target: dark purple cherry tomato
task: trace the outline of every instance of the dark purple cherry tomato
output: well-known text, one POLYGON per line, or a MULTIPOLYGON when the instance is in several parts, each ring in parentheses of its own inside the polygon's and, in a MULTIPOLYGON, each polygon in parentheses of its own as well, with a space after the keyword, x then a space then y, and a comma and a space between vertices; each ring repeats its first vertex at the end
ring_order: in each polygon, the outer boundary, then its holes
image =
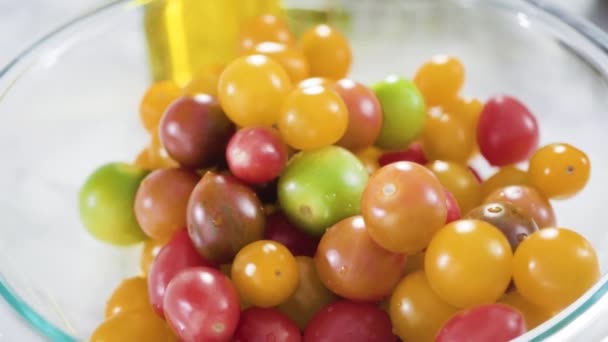
POLYGON ((375 304, 354 302, 346 300, 342 300, 328 305, 321 309, 311 320, 305 330, 303 341, 306 342, 376 342, 394 341, 394 337, 390 319, 387 313, 381 309, 375 304))
POLYGON ((458 203, 456 199, 450 191, 444 188, 446 199, 447 211, 446 224, 460 219, 461 217, 461 212, 458 203))
POLYGON ((411 144, 407 149, 403 151, 393 152, 388 152, 381 155, 378 161, 380 166, 384 166, 391 163, 399 161, 408 161, 416 163, 423 165, 429 162, 424 152, 420 143, 416 142, 411 144))
POLYGON ((288 158, 288 150, 286 145, 279 134, 274 128, 266 127, 248 127, 240 130, 233 135, 228 144, 226 150, 226 159, 231 172, 237 178, 251 184, 258 184, 268 182, 278 177, 286 165, 288 158))
POLYGON ((456 314, 445 324, 436 337, 436 342, 460 342, 464 341, 487 342, 507 342, 519 336, 523 335, 527 331, 525 321, 520 312, 509 306, 502 304, 486 304, 469 309, 456 314))
POLYGON ((498 228, 506 236, 513 250, 513 252, 522 241, 539 229, 535 221, 520 208, 508 203, 502 202, 495 202, 481 205, 468 213, 466 218, 480 220, 487 222, 498 228))
POLYGON ((526 107, 518 100, 509 96, 495 96, 487 101, 480 116, 477 128, 477 138, 481 153, 490 164, 496 166, 501 166, 518 163, 527 160, 534 152, 538 146, 539 138, 539 131, 536 119, 526 107))
POLYGON ((199 253, 208 260, 218 263, 230 263, 240 249, 251 242, 262 239, 265 226, 265 217, 261 203, 253 190, 240 182, 232 176, 219 174, 208 171, 194 189, 189 200, 187 218, 189 234, 199 253))
POLYGON ((268 215, 267 220, 266 229, 264 235, 264 239, 273 240, 282 244, 289 249, 294 256, 314 256, 319 240, 319 238, 311 236, 300 230, 296 226, 289 222, 284 213, 278 211, 268 215))
POLYGON ((341 79, 330 86, 340 95, 348 110, 348 126, 344 135, 336 144, 352 151, 357 151, 373 145, 381 130, 383 119, 382 109, 378 100, 374 92, 363 84, 347 79, 341 79))
POLYGON ((179 337, 184 341, 227 341, 233 336, 239 320, 240 310, 240 304, 236 290, 229 279, 218 270, 207 267, 195 267, 183 270, 174 277, 168 285, 164 299, 164 310, 167 321, 179 337))
POLYGON ((159 127, 161 141, 170 157, 182 165, 188 167, 208 167, 213 165, 223 158, 226 145, 234 130, 234 125, 223 112, 217 100, 205 93, 193 96, 185 96, 172 103, 163 116, 159 127))
POLYGON ((232 341, 237 342, 301 342, 301 335, 299 330, 295 323, 287 316, 274 308, 262 308, 252 307, 242 312, 238 326, 232 341))
POLYGON ((205 266, 213 265, 199 255, 192 243, 186 230, 183 229, 175 233, 171 239, 160 251, 153 262, 148 275, 148 289, 150 298, 150 302, 155 310, 159 315, 163 316, 163 302, 167 286, 174 276, 182 270, 190 267, 205 266))

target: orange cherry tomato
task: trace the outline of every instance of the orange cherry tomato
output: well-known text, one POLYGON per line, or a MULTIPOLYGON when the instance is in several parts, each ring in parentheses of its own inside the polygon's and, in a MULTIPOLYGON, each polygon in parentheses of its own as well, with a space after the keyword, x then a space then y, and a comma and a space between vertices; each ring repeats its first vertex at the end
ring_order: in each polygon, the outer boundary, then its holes
POLYGON ((477 126, 481 112, 482 112, 484 104, 479 99, 463 97, 456 97, 445 103, 442 106, 445 111, 446 112, 451 114, 461 121, 466 125, 468 134, 471 136, 474 143, 474 152, 478 152, 479 148, 477 144, 477 126))
POLYGON ((295 84, 305 79, 309 76, 309 68, 307 59, 297 46, 273 42, 263 42, 254 46, 247 54, 259 54, 264 55, 272 59, 281 65, 287 73, 292 83, 295 84))
POLYGON ((151 309, 142 309, 142 310, 123 312, 107 319, 99 326, 95 330, 90 338, 89 342, 128 341, 165 342, 173 342, 178 340, 175 335, 164 320, 151 309))
POLYGON ((140 268, 143 276, 147 277, 151 266, 155 258, 158 254, 162 248, 169 240, 157 240, 149 239, 144 242, 142 252, 140 258, 140 268))
POLYGON ((184 88, 184 94, 191 96, 202 93, 214 96, 217 96, 219 78, 225 66, 217 64, 210 64, 202 67, 196 72, 188 84, 184 88))
POLYGON ((333 85, 334 81, 327 78, 321 77, 311 77, 303 80, 298 83, 297 86, 299 88, 307 88, 313 86, 328 86, 333 85))
POLYGON ((506 166, 501 168, 493 175, 482 183, 482 195, 484 199, 497 189, 512 185, 528 185, 528 177, 527 172, 523 171, 518 168, 514 166, 506 166))
POLYGON ((276 123, 280 108, 291 87, 291 83, 288 75, 281 65, 268 57, 263 55, 250 55, 238 58, 229 64, 222 73, 219 80, 218 91, 220 103, 226 114, 234 123, 242 127, 255 126, 270 126, 276 123))
POLYGON ((554 143, 543 147, 536 151, 530 160, 529 169, 529 176, 530 182, 537 190, 548 198, 561 199, 571 197, 583 189, 587 183, 590 176, 590 162, 586 154, 582 151, 571 145, 563 143, 554 143))
POLYGON ((464 163, 469 159, 473 152, 475 144, 473 135, 464 121, 460 120, 453 115, 443 111, 440 107, 431 107, 427 114, 427 118, 422 135, 422 145, 426 156, 431 160, 446 160, 464 163))
POLYGON ((278 128, 283 138, 287 144, 296 149, 305 150, 315 149, 333 144, 342 138, 348 126, 348 111, 341 97, 331 88, 324 86, 314 86, 294 89, 285 100, 280 112, 278 123, 278 128))
POLYGON ((390 299, 390 307, 389 312, 394 331, 400 338, 406 341, 427 342, 433 342, 436 335, 449 318, 459 310, 441 299, 431 288, 424 271, 418 271, 408 275, 396 286, 390 299))
POLYGON ((312 76, 326 77, 335 80, 343 78, 349 73, 352 60, 352 53, 350 44, 346 38, 340 31, 333 27, 325 24, 320 24, 309 29, 302 34, 299 43, 309 62, 310 68, 310 72, 312 76))
POLYGON ((241 25, 240 32, 238 39, 239 51, 244 52, 249 50, 259 43, 267 41, 273 42, 277 42, 289 45, 294 43, 295 39, 290 31, 286 22, 274 15, 264 14, 253 18, 241 25))
POLYGON ((467 214, 470 210, 478 206, 482 201, 481 186, 475 176, 468 167, 454 162, 438 161, 434 161, 426 165, 432 171, 442 184, 446 188, 453 194, 457 201, 460 209, 463 216, 467 214))
POLYGON ((509 292, 499 300, 499 303, 508 305, 520 311, 525 319, 528 330, 533 329, 548 320, 554 316, 555 312, 545 308, 540 307, 528 301, 518 292, 516 290, 509 292))
POLYGON ((125 312, 134 311, 152 308, 149 300, 147 280, 142 277, 134 277, 123 280, 113 293, 106 303, 105 316, 107 318, 125 312))
POLYGON ((266 240, 261 240, 251 243, 242 248, 234 259, 231 272, 233 282, 239 294, 244 301, 263 308, 277 306, 289 298, 295 291, 298 285, 299 279, 298 266, 294 257, 285 246, 277 242, 266 240))
POLYGON ((437 55, 422 65, 418 70, 414 78, 414 82, 424 97, 427 104, 431 106, 440 105, 448 102, 457 95, 464 82, 464 78, 465 72, 463 64, 455 57, 443 55, 437 55))
POLYGON ((163 114, 170 104, 182 95, 182 90, 172 81, 167 80, 154 83, 148 88, 141 101, 140 106, 140 115, 144 128, 151 133, 156 131, 163 114))

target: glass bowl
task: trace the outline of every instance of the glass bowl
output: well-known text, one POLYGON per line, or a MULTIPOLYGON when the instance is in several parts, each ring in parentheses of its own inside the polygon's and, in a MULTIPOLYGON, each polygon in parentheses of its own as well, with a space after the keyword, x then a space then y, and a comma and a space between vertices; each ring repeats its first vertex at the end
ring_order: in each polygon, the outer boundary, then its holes
MULTIPOLYGON (((103 317, 105 300, 120 280, 137 273, 140 246, 125 249, 110 246, 93 239, 79 223, 77 193, 88 174, 98 166, 108 161, 131 161, 148 140, 138 118, 138 102, 151 80, 143 31, 141 2, 116 1, 77 19, 49 34, 17 57, 0 72, 0 190, 0 210, 2 221, 0 245, 0 295, 35 329, 55 341, 85 340, 103 317)), ((411 77, 418 66, 432 55, 446 53, 459 56, 468 69, 464 94, 485 98, 498 93, 512 94, 522 99, 537 116, 540 122, 542 143, 567 141, 588 152, 593 165, 592 178, 586 189, 573 200, 554 202, 560 226, 575 228, 591 241, 598 253, 604 275, 599 283, 569 308, 525 336, 523 340, 541 340, 551 337, 561 342, 573 336, 586 341, 594 341, 607 335, 608 327, 602 326, 600 318, 608 312, 608 275, 608 233, 603 222, 604 196, 608 188, 608 117, 606 113, 608 106, 608 39, 591 25, 534 1, 514 0, 391 1, 387 0, 365 0, 341 2, 350 19, 349 35, 354 49, 353 79, 371 83, 393 72, 411 77)), ((287 1, 288 6, 323 7, 341 5, 335 1, 287 1)), ((492 170, 481 164, 486 175, 492 170)))

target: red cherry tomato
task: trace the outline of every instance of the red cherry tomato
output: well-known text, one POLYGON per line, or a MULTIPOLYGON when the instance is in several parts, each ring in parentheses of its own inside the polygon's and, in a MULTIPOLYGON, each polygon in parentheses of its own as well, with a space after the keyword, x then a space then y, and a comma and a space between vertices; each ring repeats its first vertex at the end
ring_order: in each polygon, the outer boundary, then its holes
POLYGON ((287 163, 288 157, 288 151, 287 146, 283 141, 279 134, 275 129, 267 127, 252 127, 242 129, 235 133, 230 140, 226 149, 226 157, 231 173, 238 178, 246 182, 253 184, 258 184, 268 182, 279 176, 287 163))
POLYGON ((538 146, 539 136, 539 131, 536 119, 526 107, 515 98, 508 96, 497 96, 488 100, 480 116, 477 128, 477 138, 481 153, 489 163, 495 166, 501 166, 518 163, 527 160, 534 152, 538 146))
POLYGON ((287 247, 294 256, 314 256, 319 240, 319 238, 309 235, 300 230, 288 220, 284 213, 277 211, 268 216, 267 219, 266 229, 264 235, 264 239, 272 240, 280 243, 287 247))
POLYGON ((524 318, 521 313, 509 306, 502 304, 487 304, 478 306, 468 310, 463 311, 455 315, 445 324, 436 337, 436 342, 459 342, 464 341, 487 342, 507 342, 527 332, 524 318))
POLYGON ((228 278, 218 270, 207 267, 196 267, 183 270, 174 277, 168 285, 164 299, 164 310, 167 321, 182 340, 187 341, 226 341, 232 337, 236 329, 239 320, 240 310, 239 298, 234 287, 228 278))
POLYGON ((460 219, 461 217, 461 212, 458 203, 456 199, 450 191, 444 188, 444 190, 446 197, 447 215, 446 220, 446 224, 460 219))
POLYGON ((203 266, 211 266, 211 264, 199 255, 191 241, 187 231, 184 229, 176 233, 169 242, 161 250, 153 262, 148 275, 148 289, 150 297, 150 301, 156 312, 164 317, 163 308, 163 299, 165 295, 167 286, 174 276, 182 270, 190 267, 203 266))
POLYGON ((375 342, 394 341, 390 319, 387 313, 374 304, 368 303, 359 303, 346 300, 342 300, 328 305, 319 311, 312 319, 305 330, 303 342, 375 342))
POLYGON ((381 167, 391 163, 399 161, 408 161, 417 163, 423 165, 429 162, 424 152, 420 143, 413 143, 407 149, 403 151, 393 152, 388 152, 381 155, 378 161, 381 167))
POLYGON ((272 308, 257 308, 253 307, 246 310, 241 313, 240 320, 235 334, 232 341, 237 342, 301 342, 301 335, 299 330, 295 323, 288 317, 276 309, 272 308))

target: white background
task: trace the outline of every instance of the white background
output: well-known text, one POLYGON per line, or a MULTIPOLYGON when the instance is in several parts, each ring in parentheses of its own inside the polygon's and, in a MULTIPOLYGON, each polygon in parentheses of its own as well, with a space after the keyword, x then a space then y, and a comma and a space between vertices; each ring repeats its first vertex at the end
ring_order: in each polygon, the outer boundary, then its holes
MULTIPOLYGON (((0 67, 7 63, 23 48, 49 30, 87 10, 108 1, 100 0, 0 0, 0 67)), ((40 341, 44 339, 30 331, 11 310, 6 304, 0 301, 0 341, 40 341)), ((608 31, 608 0, 553 0, 553 2, 571 11, 587 17, 608 31)), ((3 234, 0 230, 0 240, 3 234)))

